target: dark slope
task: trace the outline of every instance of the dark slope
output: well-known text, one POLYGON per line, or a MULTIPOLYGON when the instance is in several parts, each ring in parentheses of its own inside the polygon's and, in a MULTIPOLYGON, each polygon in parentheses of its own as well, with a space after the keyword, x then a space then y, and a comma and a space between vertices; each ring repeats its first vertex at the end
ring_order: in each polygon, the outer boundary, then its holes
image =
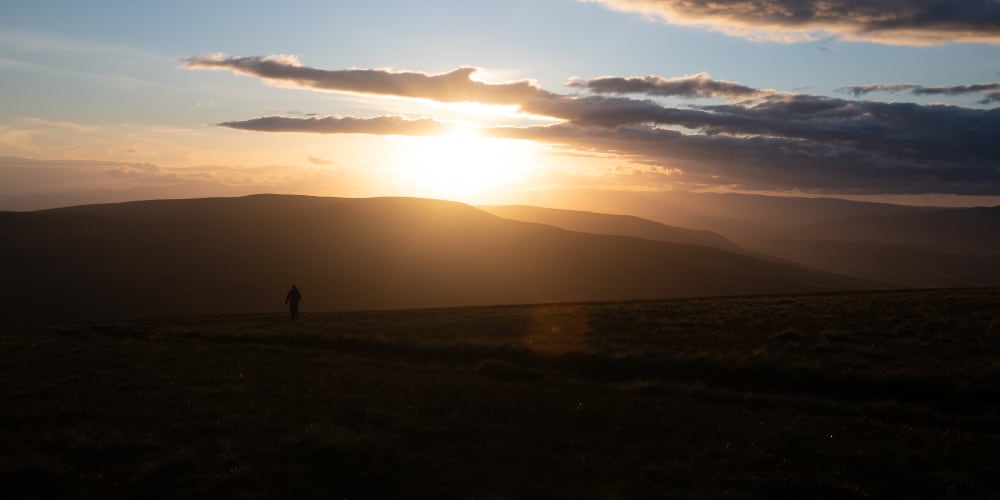
POLYGON ((459 203, 407 198, 351 199, 263 195, 238 198, 151 201, 77 207, 25 213, 0 213, 0 227, 7 241, 0 250, 0 311, 5 317, 47 321, 200 314, 280 311, 285 291, 293 281, 304 291, 303 310, 392 308, 819 291, 871 287, 870 283, 837 275, 782 265, 703 246, 679 245, 635 238, 577 233, 537 224, 509 221, 459 203))
POLYGON ((502 206, 483 206, 478 208, 501 217, 519 221, 546 224, 573 231, 601 234, 630 236, 673 243, 709 246, 731 251, 740 251, 739 247, 720 235, 709 231, 680 228, 633 216, 605 214, 582 211, 546 208, 522 205, 506 205, 502 206))

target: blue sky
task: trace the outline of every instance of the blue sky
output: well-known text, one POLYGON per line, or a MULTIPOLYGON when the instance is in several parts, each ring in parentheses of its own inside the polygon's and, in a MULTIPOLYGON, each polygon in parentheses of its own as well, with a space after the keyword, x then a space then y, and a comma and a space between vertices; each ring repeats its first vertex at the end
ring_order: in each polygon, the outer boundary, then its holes
MULTIPOLYGON (((356 196, 408 194, 501 202, 501 193, 525 189, 568 188, 733 190, 834 196, 923 195, 1000 195, 998 155, 988 139, 998 125, 994 84, 1000 80, 1000 7, 997 2, 865 2, 897 16, 900 6, 945 5, 874 28, 856 1, 839 0, 841 17, 816 9, 782 18, 749 11, 736 0, 732 12, 683 10, 670 0, 540 0, 496 2, 185 2, 7 2, 0 6, 0 173, 8 180, 0 191, 1 209, 92 199, 241 193, 267 191, 356 196), (478 102, 479 107, 461 107, 438 94, 390 95, 329 83, 318 89, 291 77, 276 79, 226 66, 240 56, 258 62, 281 55, 294 56, 296 66, 325 72, 373 70, 395 79, 403 72, 432 76, 471 66, 484 70, 471 78, 493 86, 528 81, 551 102, 525 115, 525 103, 478 102), (441 134, 451 139, 367 128, 361 133, 339 120, 335 132, 304 122, 277 131, 248 121, 264 117, 304 120, 321 117, 368 119, 388 116, 476 127, 475 141, 469 134, 441 134), (586 86, 602 77, 677 79, 701 73, 700 85, 722 82, 760 91, 752 96, 690 95, 610 87, 586 86), (780 113, 818 103, 855 115, 850 122, 827 123, 827 117, 795 115, 809 133, 779 131, 780 113), (599 103, 604 114, 653 105, 656 113, 589 124, 576 114, 599 103), (884 134, 888 142, 844 140, 845 132, 884 134), (212 68, 189 62, 209 56, 230 61, 212 68), (947 126, 939 137, 927 121, 947 126), (904 84, 888 90, 860 86, 904 84), (797 157, 776 157, 791 146, 797 157), (684 133, 685 137, 666 137, 664 130, 684 133), (935 148, 919 147, 942 137, 935 148), (820 163, 800 169, 812 157, 820 163), (446 178, 464 178, 450 186, 446 178)), ((778 8, 811 3, 767 0, 778 8)))

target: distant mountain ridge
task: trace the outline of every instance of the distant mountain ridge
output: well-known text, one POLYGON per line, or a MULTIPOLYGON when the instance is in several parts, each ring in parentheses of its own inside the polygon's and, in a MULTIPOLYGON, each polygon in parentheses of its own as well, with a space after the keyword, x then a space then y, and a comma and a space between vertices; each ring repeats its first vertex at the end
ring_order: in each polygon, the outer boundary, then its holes
POLYGON ((840 275, 771 262, 710 247, 667 243, 631 237, 579 233, 539 224, 507 220, 460 203, 411 198, 356 199, 271 195, 243 197, 152 201, 73 207, 32 212, 0 212, 0 229, 10 242, 0 249, 0 314, 46 321, 281 311, 284 293, 294 281, 303 292, 302 310, 378 309, 805 292, 873 288, 877 284, 840 275))
POLYGON ((713 231, 742 246, 746 235, 752 241, 760 231, 802 226, 862 215, 897 215, 940 210, 940 208, 907 206, 832 198, 810 198, 737 193, 705 193, 677 191, 655 192, 594 190, 574 191, 543 191, 524 195, 523 204, 591 211, 610 214, 627 214, 678 227, 713 231))
POLYGON ((905 214, 856 216, 799 227, 789 228, 778 234, 762 251, 823 269, 914 287, 1000 286, 1000 206, 946 209, 905 214))
POLYGON ((719 234, 708 231, 675 227, 635 216, 606 214, 574 210, 545 208, 525 205, 497 205, 476 207, 492 214, 509 219, 550 225, 573 231, 601 234, 630 236, 672 243, 702 245, 733 251, 741 251, 739 247, 719 234))
POLYGON ((827 239, 847 241, 860 241, 887 244, 898 244, 939 251, 964 254, 971 253, 1000 254, 1000 206, 939 210, 935 211, 895 215, 877 215, 857 216, 819 223, 792 229, 797 239, 827 239))
POLYGON ((550 206, 583 208, 608 213, 631 214, 662 223, 712 231, 721 235, 753 254, 772 256, 811 267, 909 287, 1000 286, 1000 207, 954 208, 897 205, 830 198, 803 198, 731 193, 639 192, 600 191, 574 192, 538 192, 522 199, 527 203, 545 203, 550 206))

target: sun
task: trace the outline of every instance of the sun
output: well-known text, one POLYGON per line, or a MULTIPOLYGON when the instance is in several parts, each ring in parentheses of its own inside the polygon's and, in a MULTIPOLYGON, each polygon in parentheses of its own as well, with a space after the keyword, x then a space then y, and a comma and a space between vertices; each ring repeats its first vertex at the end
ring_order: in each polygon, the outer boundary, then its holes
POLYGON ((396 176, 406 183, 409 189, 420 195, 473 201, 479 196, 523 182, 529 176, 536 161, 537 146, 528 141, 485 137, 470 127, 456 127, 448 133, 430 137, 406 138, 405 145, 401 147, 393 169, 396 176))

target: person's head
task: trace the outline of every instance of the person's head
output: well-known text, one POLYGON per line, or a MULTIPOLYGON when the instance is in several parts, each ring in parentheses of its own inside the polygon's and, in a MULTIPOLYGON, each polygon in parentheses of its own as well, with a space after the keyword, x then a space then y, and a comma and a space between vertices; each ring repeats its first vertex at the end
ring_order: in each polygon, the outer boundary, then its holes
POLYGON ((291 286, 292 289, 295 289, 296 287, 295 283, 294 285, 293 283, 291 286))

